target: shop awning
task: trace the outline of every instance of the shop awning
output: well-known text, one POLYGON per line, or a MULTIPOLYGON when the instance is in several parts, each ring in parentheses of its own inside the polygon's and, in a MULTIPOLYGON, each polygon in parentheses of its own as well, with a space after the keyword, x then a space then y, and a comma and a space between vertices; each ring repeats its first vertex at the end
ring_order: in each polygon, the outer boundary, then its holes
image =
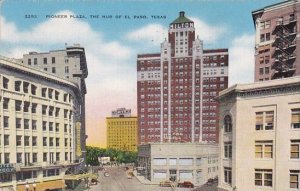
POLYGON ((96 179, 99 177, 97 176, 99 175, 90 173, 87 173, 83 174, 79 174, 73 175, 75 174, 65 175, 64 179, 67 180, 78 180, 87 178, 96 179))

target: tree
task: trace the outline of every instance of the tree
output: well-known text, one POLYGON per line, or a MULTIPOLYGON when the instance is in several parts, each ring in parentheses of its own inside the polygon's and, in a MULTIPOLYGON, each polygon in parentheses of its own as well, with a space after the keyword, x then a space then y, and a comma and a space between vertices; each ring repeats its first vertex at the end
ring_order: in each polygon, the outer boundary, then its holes
POLYGON ((86 163, 89 165, 95 166, 99 165, 98 157, 104 156, 104 154, 106 150, 104 149, 98 148, 100 147, 95 147, 87 146, 86 148, 87 152, 86 157, 86 163))

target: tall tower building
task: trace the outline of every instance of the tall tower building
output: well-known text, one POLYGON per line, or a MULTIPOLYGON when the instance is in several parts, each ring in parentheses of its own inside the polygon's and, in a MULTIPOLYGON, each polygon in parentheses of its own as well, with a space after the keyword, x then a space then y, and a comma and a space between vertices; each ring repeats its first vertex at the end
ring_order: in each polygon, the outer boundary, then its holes
POLYGON ((129 151, 137 151, 137 117, 135 117, 131 116, 131 111, 130 109, 122 108, 118 108, 117 110, 113 111, 111 117, 107 117, 106 119, 107 131, 107 148, 113 148, 118 150, 129 151))
POLYGON ((139 143, 142 144, 153 142, 200 142, 204 141, 211 142, 218 142, 218 111, 219 105, 214 99, 220 90, 227 88, 228 84, 228 49, 223 49, 203 50, 203 43, 199 38, 195 38, 195 33, 194 22, 185 17, 185 12, 180 12, 178 18, 169 25, 168 38, 161 45, 161 53, 143 54, 137 55, 137 83, 138 127, 139 143))
POLYGON ((300 75, 300 66, 299 62, 300 58, 299 49, 300 44, 299 37, 300 26, 297 21, 300 16, 300 0, 288 0, 276 4, 270 5, 258 10, 252 12, 253 20, 256 32, 255 43, 255 81, 271 80, 274 79, 295 76, 300 75))

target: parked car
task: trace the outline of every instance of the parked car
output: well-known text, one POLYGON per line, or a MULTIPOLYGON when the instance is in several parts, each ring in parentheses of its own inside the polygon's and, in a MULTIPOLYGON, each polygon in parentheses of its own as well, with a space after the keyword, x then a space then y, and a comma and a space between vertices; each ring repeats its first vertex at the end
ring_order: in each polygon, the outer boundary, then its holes
POLYGON ((94 178, 92 179, 91 180, 91 184, 97 184, 98 182, 98 180, 94 178))
POLYGON ((172 187, 173 182, 169 180, 164 180, 166 181, 161 181, 159 184, 159 186, 164 187, 172 187))
POLYGON ((194 184, 192 182, 188 181, 185 181, 181 183, 178 183, 178 187, 189 188, 194 188, 194 184))

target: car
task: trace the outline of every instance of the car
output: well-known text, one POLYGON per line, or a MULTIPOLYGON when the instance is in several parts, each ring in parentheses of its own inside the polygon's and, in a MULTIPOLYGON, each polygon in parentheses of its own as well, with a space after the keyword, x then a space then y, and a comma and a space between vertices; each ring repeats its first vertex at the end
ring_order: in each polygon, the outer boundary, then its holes
POLYGON ((91 179, 91 184, 95 184, 95 186, 98 182, 98 180, 94 178, 91 179))
POLYGON ((159 184, 159 186, 164 187, 172 187, 173 183, 173 182, 169 180, 164 180, 166 181, 161 181, 159 184))
POLYGON ((189 188, 194 188, 194 184, 192 182, 188 181, 185 181, 181 183, 178 183, 178 187, 189 188))
POLYGON ((110 176, 108 172, 104 172, 104 176, 107 177, 109 177, 110 176))

